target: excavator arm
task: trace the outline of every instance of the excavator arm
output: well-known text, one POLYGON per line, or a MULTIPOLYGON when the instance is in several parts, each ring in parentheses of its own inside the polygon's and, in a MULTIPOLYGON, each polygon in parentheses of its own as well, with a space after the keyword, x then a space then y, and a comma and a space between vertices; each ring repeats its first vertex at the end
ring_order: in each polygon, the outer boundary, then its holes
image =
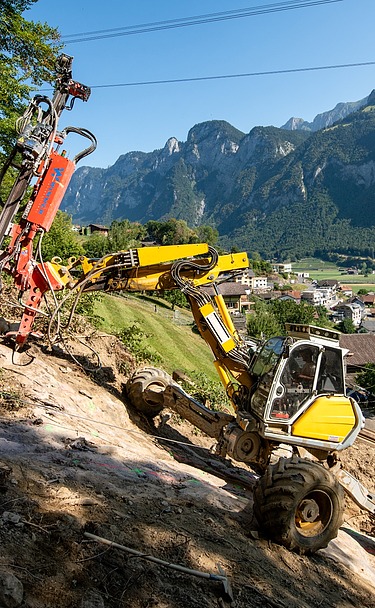
POLYGON ((198 330, 214 354, 214 364, 221 380, 231 399, 235 401, 251 384, 249 373, 249 357, 247 349, 235 328, 220 291, 220 280, 248 267, 249 263, 246 252, 219 255, 214 248, 203 243, 197 244, 138 248, 106 255, 99 260, 91 260, 85 257, 70 260, 67 266, 63 266, 55 259, 47 266, 59 279, 79 294, 83 292, 103 290, 107 292, 118 291, 138 292, 159 291, 178 289, 185 294, 198 330), (206 290, 207 286, 212 286, 213 295, 206 290), (242 391, 238 391, 238 384, 242 385, 242 391), (78 269, 80 274, 76 276, 78 269))

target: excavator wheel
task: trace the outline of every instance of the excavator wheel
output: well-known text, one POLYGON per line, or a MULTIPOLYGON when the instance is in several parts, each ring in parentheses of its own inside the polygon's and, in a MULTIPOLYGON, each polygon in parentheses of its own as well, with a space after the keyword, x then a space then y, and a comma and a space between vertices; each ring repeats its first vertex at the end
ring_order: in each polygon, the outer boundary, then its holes
POLYGON ((254 492, 254 514, 263 532, 269 539, 301 554, 311 554, 327 546, 330 540, 336 537, 343 519, 344 499, 344 490, 332 473, 321 465, 298 457, 294 456, 288 459, 282 458, 275 464, 269 466, 264 476, 260 478, 254 492))
POLYGON ((165 371, 151 367, 146 367, 137 371, 128 381, 126 385, 126 395, 134 407, 139 411, 150 417, 154 417, 159 414, 163 407, 163 403, 162 399, 157 398, 169 384, 174 383, 172 378, 165 371), (153 399, 152 392, 155 392, 155 399, 153 399))

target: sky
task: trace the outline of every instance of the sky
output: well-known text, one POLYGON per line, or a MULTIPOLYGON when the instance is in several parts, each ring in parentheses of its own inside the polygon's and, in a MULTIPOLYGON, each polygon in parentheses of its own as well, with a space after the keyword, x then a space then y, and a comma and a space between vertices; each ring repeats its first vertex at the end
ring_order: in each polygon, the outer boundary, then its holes
POLYGON ((92 92, 87 104, 77 100, 72 112, 64 112, 59 127, 70 125, 90 129, 98 139, 98 149, 83 161, 84 165, 104 168, 114 164, 120 155, 133 151, 149 152, 163 147, 170 136, 186 142, 189 129, 196 124, 211 120, 225 120, 246 134, 255 126, 282 126, 292 115, 312 122, 316 114, 332 109, 339 102, 356 101, 367 96, 375 86, 375 65, 251 76, 158 84, 132 84, 155 81, 280 71, 358 63, 375 62, 373 42, 375 15, 374 0, 317 0, 314 6, 311 0, 294 1, 294 10, 281 10, 281 0, 109 0, 66 0, 62 3, 51 0, 39 0, 23 16, 29 20, 45 22, 58 29, 66 41, 63 52, 73 56, 73 78, 91 87, 92 92), (262 14, 195 25, 113 37, 113 32, 105 32, 106 38, 79 42, 69 42, 77 33, 76 39, 88 37, 86 33, 185 18, 255 7, 262 14))

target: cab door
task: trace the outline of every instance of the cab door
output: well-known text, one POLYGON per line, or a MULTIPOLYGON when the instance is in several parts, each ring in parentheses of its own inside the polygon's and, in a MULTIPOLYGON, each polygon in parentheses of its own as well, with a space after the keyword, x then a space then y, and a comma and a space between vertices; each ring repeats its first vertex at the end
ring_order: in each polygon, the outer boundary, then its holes
POLYGON ((270 420, 287 421, 294 417, 297 413, 306 403, 308 399, 316 394, 318 379, 319 366, 321 359, 321 349, 317 345, 310 343, 297 344, 290 350, 289 357, 280 363, 282 368, 276 376, 267 414, 270 420))

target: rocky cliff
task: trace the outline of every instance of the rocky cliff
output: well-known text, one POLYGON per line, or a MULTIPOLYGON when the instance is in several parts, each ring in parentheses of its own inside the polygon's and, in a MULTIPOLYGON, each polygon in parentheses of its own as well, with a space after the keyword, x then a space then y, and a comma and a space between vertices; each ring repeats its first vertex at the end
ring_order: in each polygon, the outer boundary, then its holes
POLYGON ((266 256, 311 254, 318 250, 323 251, 358 248, 365 252, 375 237, 375 208, 373 201, 375 174, 375 94, 371 93, 364 101, 338 105, 334 110, 317 116, 312 124, 330 124, 314 132, 305 129, 298 119, 287 129, 272 127, 255 127, 246 135, 225 121, 211 121, 195 125, 189 132, 185 143, 171 137, 163 148, 150 153, 132 152, 123 155, 108 169, 78 168, 63 201, 63 209, 71 214, 76 223, 109 223, 113 220, 126 218, 132 221, 165 220, 172 217, 184 220, 192 227, 208 223, 218 229, 224 246, 239 246, 250 251, 255 250, 266 256), (332 120, 346 114, 342 120, 331 124, 332 120))

